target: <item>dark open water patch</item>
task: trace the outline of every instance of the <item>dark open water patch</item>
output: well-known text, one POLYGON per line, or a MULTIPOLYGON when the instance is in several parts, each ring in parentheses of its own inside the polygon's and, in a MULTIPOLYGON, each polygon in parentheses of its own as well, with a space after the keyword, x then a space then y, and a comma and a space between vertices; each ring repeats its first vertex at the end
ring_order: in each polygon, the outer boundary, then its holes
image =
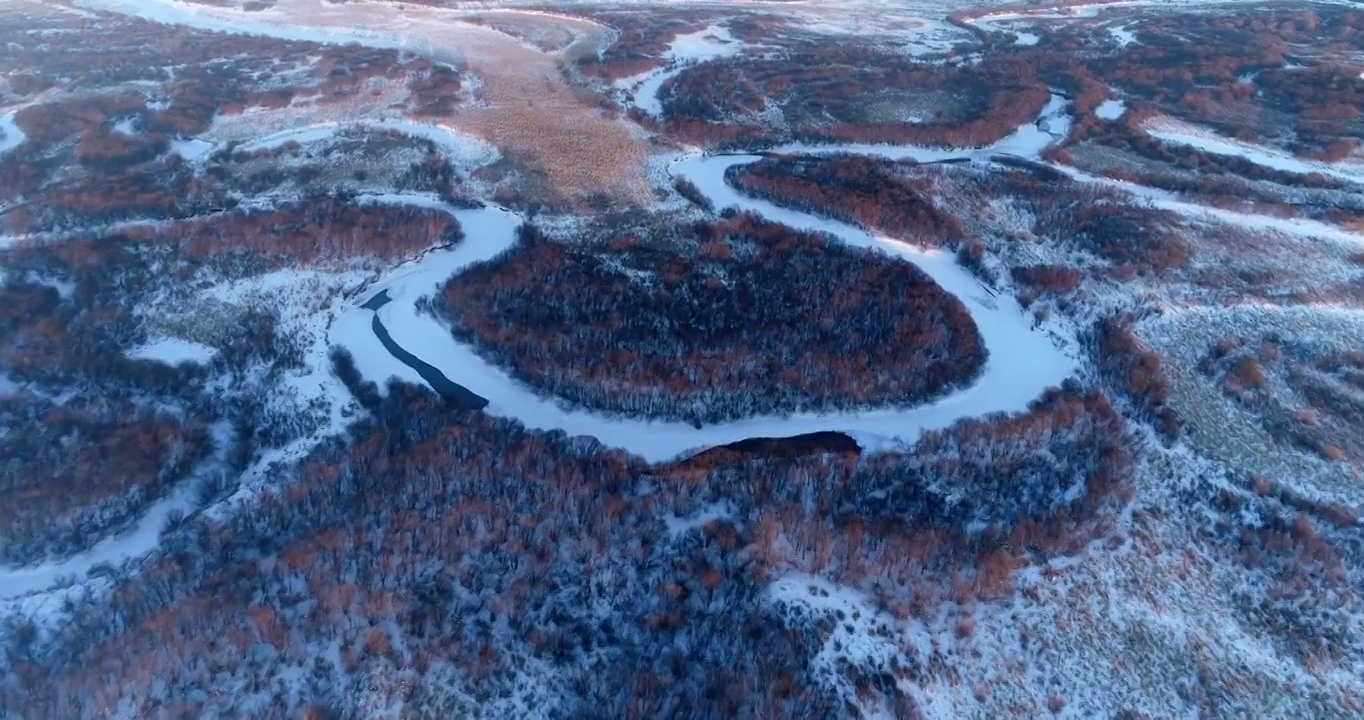
MULTIPOLYGON (((413 369, 444 398, 461 409, 468 410, 480 410, 488 406, 488 400, 444 376, 439 369, 423 361, 397 344, 377 316, 372 319, 371 327, 373 331, 387 351, 396 358, 413 369)), ((361 307, 376 309, 387 303, 389 299, 385 290, 361 307), (375 305, 375 300, 383 299, 375 305)))
POLYGON ((781 438, 755 437, 709 448, 679 461, 680 466, 704 466, 718 459, 731 460, 736 455, 746 458, 785 458, 809 455, 830 454, 858 454, 862 449, 853 438, 846 434, 834 431, 823 431, 781 438))
POLYGON ((360 306, 363 309, 376 311, 391 301, 386 288, 360 306))

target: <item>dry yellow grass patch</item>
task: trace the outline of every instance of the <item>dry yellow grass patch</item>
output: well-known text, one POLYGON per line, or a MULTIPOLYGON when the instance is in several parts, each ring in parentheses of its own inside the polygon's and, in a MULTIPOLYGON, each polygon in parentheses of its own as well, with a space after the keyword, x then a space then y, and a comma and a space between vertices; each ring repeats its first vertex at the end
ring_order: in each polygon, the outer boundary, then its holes
MULTIPOLYGON (((447 124, 485 139, 543 171, 554 192, 566 200, 578 200, 597 193, 622 201, 647 201, 650 187, 643 170, 647 152, 641 139, 624 120, 607 117, 566 83, 555 62, 593 46, 607 35, 604 29, 582 20, 551 15, 526 16, 537 24, 558 23, 576 39, 561 51, 546 52, 509 34, 470 21, 459 12, 412 5, 401 7, 381 2, 356 2, 334 5, 317 0, 284 0, 269 10, 252 13, 206 8, 204 12, 228 21, 237 19, 278 24, 282 29, 300 28, 333 33, 356 31, 356 42, 408 49, 443 62, 458 63, 481 80, 480 103, 462 109, 447 124)), ((504 22, 515 14, 503 12, 497 18, 504 22)))

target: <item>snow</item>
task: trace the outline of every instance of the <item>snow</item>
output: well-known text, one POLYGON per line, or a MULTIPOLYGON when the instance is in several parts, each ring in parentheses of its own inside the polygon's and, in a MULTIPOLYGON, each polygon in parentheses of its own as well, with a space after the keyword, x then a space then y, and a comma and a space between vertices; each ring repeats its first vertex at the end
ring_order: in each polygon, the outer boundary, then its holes
POLYGON ((206 364, 217 354, 216 348, 180 338, 162 337, 127 351, 126 355, 132 359, 158 362, 168 365, 175 365, 186 363, 206 364))
POLYGON ((384 130, 390 130, 431 141, 436 145, 453 165, 462 168, 476 167, 492 163, 500 157, 500 152, 497 147, 475 136, 464 133, 450 126, 434 123, 427 123, 390 119, 373 123, 365 123, 369 126, 384 130))
POLYGON ((172 151, 179 155, 187 161, 196 161, 205 156, 214 149, 215 144, 199 139, 189 139, 185 140, 175 140, 170 143, 172 151))
POLYGON ((1151 136, 1168 143, 1191 146, 1212 154, 1239 157, 1271 169, 1300 174, 1317 174, 1355 183, 1364 183, 1364 164, 1352 163, 1331 163, 1302 160, 1286 152, 1221 136, 1207 129, 1167 117, 1145 123, 1144 130, 1151 136))
POLYGON ((21 144, 25 141, 26 136, 15 122, 15 113, 9 113, 4 115, 0 115, 0 154, 7 152, 21 144))
POLYGON ((1126 47, 1136 42, 1136 37, 1134 33, 1127 29, 1126 25, 1120 26, 1112 26, 1108 28, 1109 35, 1118 43, 1119 47, 1126 47))
POLYGON ((817 576, 792 573, 773 582, 767 589, 768 599, 782 610, 788 627, 832 617, 836 619, 820 650, 810 662, 813 675, 851 705, 859 706, 861 717, 893 717, 880 708, 864 706, 864 699, 843 668, 850 665, 867 671, 887 669, 893 659, 901 655, 900 642, 913 642, 896 619, 878 609, 875 603, 856 590, 837 585, 817 576))
POLYGON ((1290 236, 1330 241, 1346 247, 1364 247, 1364 236, 1323 222, 1304 218, 1284 218, 1236 211, 1202 205, 1178 199, 1175 193, 1120 180, 1099 176, 1065 165, 1049 164, 1052 168, 1065 174, 1073 180, 1103 185, 1126 192, 1147 201, 1154 207, 1190 217, 1199 217, 1260 232, 1275 232, 1290 236))
POLYGON ((280 14, 269 11, 248 13, 233 9, 186 3, 181 0, 76 0, 77 6, 137 17, 148 21, 203 30, 264 36, 287 40, 332 44, 361 43, 370 47, 406 49, 407 44, 400 38, 390 38, 375 32, 337 26, 325 27, 304 27, 272 20, 280 14))
POLYGON ((704 30, 676 36, 671 43, 667 56, 672 59, 684 62, 703 62, 736 54, 742 50, 744 44, 732 36, 727 27, 712 25, 704 30))
POLYGON ((336 123, 324 123, 302 128, 293 128, 252 141, 243 143, 236 148, 236 152, 251 152, 277 149, 291 142, 303 144, 329 139, 335 135, 340 129, 340 125, 336 123))
POLYGON ((66 578, 84 578, 95 566, 106 565, 114 566, 130 558, 146 554, 158 545, 161 532, 172 512, 188 512, 193 509, 195 489, 206 473, 214 472, 223 460, 232 442, 232 430, 227 424, 221 423, 213 427, 215 448, 213 457, 205 461, 194 474, 149 508, 133 527, 117 535, 105 538, 88 550, 63 560, 43 563, 23 568, 0 567, 0 600, 10 600, 51 588, 66 578))
POLYGON ((1120 100, 1109 99, 1100 104, 1095 111, 1096 116, 1101 119, 1108 120, 1115 120, 1121 117, 1126 111, 1126 107, 1124 102, 1120 100))
POLYGON ((733 516, 733 509, 726 503, 714 503, 684 517, 680 517, 670 514, 663 517, 670 539, 675 541, 694 530, 703 528, 712 521, 728 519, 733 516))
POLYGON ((34 284, 45 285, 58 291, 60 297, 65 300, 71 299, 74 295, 76 288, 76 283, 72 281, 47 276, 31 271, 25 275, 26 282, 34 284))

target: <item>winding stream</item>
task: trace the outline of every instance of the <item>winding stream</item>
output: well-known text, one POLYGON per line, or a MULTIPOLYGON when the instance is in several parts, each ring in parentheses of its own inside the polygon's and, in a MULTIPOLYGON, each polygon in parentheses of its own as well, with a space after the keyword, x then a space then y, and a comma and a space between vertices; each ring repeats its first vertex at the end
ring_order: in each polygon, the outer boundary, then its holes
MULTIPOLYGON (((862 410, 763 416, 699 427, 682 422, 640 420, 563 406, 525 386, 479 356, 470 345, 457 341, 445 326, 421 306, 421 299, 434 293, 443 282, 476 262, 494 257, 515 245, 520 218, 502 208, 453 211, 465 230, 465 240, 455 248, 433 252, 382 277, 360 295, 333 327, 333 340, 348 347, 365 377, 382 385, 391 376, 418 383, 426 381, 406 363, 396 363, 373 332, 363 332, 368 314, 381 321, 394 342, 453 382, 488 401, 486 412, 515 419, 528 427, 591 436, 655 462, 668 460, 697 450, 754 438, 788 437, 829 431, 909 445, 925 430, 947 427, 959 420, 997 412, 1020 412, 1045 389, 1058 385, 1077 368, 1075 340, 1032 328, 1031 318, 1012 298, 996 296, 959 265, 951 253, 925 249, 871 234, 849 224, 783 208, 739 194, 723 181, 726 169, 758 160, 759 155, 696 156, 674 162, 671 174, 691 181, 718 207, 752 211, 796 229, 830 233, 849 245, 872 249, 917 266, 968 307, 990 355, 976 384, 935 402, 912 408, 870 408, 862 410), (390 299, 373 309, 363 307, 382 292, 390 299)), ((993 146, 957 156, 977 160, 999 151, 993 146)))

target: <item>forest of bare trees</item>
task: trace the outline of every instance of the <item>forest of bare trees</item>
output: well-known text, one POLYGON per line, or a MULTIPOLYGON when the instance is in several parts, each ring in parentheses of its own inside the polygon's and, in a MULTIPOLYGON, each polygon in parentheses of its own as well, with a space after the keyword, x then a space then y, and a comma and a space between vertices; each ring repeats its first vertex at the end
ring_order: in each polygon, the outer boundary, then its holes
POLYGON ((722 59, 692 67, 664 83, 659 95, 665 113, 664 130, 691 143, 723 147, 770 145, 782 141, 891 143, 962 147, 982 146, 1001 138, 1036 116, 1050 96, 1047 87, 1036 80, 1029 63, 1006 60, 967 69, 949 69, 916 63, 906 57, 863 47, 825 44, 794 49, 782 57, 722 59), (925 123, 909 123, 869 115, 869 108, 879 104, 913 104, 909 95, 948 88, 958 97, 938 120, 925 123), (785 131, 769 126, 761 119, 767 106, 783 107, 785 131), (869 102, 869 98, 885 98, 879 103, 869 102))
POLYGON ((769 156, 757 162, 729 168, 725 181, 746 193, 786 207, 837 219, 926 247, 954 247, 966 233, 961 223, 954 215, 939 211, 932 203, 929 184, 909 177, 897 170, 914 165, 859 156, 769 156))
MULTIPOLYGON (((15 684, 0 684, 0 703, 25 715, 98 716, 125 699, 141 712, 266 714, 314 711, 352 717, 399 700, 414 714, 472 715, 495 712, 507 698, 556 707, 565 716, 655 717, 683 712, 690 717, 840 717, 850 710, 809 669, 826 630, 816 621, 781 620, 761 593, 767 578, 786 569, 842 567, 841 581, 883 596, 888 613, 927 612, 931 586, 958 600, 1000 597, 1015 569, 1083 543, 1105 507, 1121 498, 1128 471, 1115 417, 1102 396, 1058 393, 1020 416, 983 419, 927 437, 913 453, 878 456, 873 463, 822 454, 717 465, 650 468, 588 440, 527 431, 510 421, 451 413, 432 394, 400 389, 401 411, 358 425, 347 440, 328 444, 292 473, 281 495, 262 494, 248 512, 201 518, 172 536, 139 578, 118 579, 111 598, 77 602, 74 619, 52 639, 11 648, 15 684), (721 501, 733 509, 729 516, 670 539, 660 518, 721 501), (943 474, 981 489, 967 505, 952 505, 932 478, 943 474), (982 521, 993 541, 972 540, 965 524, 982 521), (119 669, 100 676, 83 671, 93 664, 119 669), (270 561, 242 559, 241 546, 270 561), (991 459, 1005 453, 1018 462, 1001 465, 991 459), (844 516, 830 533, 829 514, 844 516)), ((913 701, 875 673, 904 679, 907 667, 868 671, 869 688, 912 712, 913 701)))
POLYGON ((870 251, 848 248, 829 238, 799 232, 742 213, 717 221, 676 228, 669 247, 662 237, 622 235, 612 240, 609 253, 543 238, 533 229, 523 230, 523 244, 507 255, 471 268, 447 283, 434 310, 450 321, 455 334, 528 385, 576 405, 621 414, 709 423, 759 414, 920 403, 971 382, 983 365, 986 351, 967 309, 913 266, 870 251))

